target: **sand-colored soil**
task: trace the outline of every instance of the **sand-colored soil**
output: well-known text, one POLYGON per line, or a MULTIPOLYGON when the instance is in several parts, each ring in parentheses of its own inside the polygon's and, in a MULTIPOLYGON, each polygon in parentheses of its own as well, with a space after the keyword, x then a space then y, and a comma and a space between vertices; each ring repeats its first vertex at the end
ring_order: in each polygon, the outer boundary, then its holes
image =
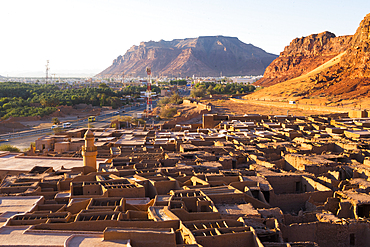
MULTIPOLYGON (((307 116, 312 115, 329 113, 329 111, 321 109, 316 107, 312 107, 312 109, 301 109, 295 106, 290 106, 285 103, 284 105, 279 102, 269 102, 267 101, 263 102, 243 100, 227 99, 223 99, 219 100, 215 100, 209 102, 215 107, 215 112, 223 114, 232 114, 236 115, 253 114, 278 115, 286 115, 286 114, 298 116, 307 116)), ((333 112, 336 112, 333 108, 333 112)))
POLYGON ((313 84, 307 80, 312 76, 313 76, 325 70, 334 65, 339 63, 341 58, 345 53, 345 51, 322 65, 305 74, 295 78, 289 80, 257 91, 245 97, 245 98, 254 99, 277 100, 275 99, 284 100, 297 100, 298 97, 296 95, 298 92, 309 91, 313 84))

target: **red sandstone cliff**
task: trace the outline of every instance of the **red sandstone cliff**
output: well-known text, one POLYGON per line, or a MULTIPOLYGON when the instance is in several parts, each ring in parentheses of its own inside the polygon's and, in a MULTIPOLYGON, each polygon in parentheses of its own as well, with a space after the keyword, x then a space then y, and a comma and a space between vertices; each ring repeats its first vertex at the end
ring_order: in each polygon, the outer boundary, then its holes
POLYGON ((291 42, 289 46, 286 46, 284 50, 277 59, 274 60, 266 69, 263 78, 256 83, 256 85, 265 86, 269 86, 294 78, 306 73, 331 59, 347 49, 352 36, 344 36, 336 37, 333 33, 327 32, 317 34, 313 34, 309 36, 295 39, 291 42))
POLYGON ((370 95, 370 14, 368 14, 362 21, 356 32, 352 37, 348 48, 338 64, 333 66, 327 70, 314 77, 309 78, 314 84, 311 90, 311 95, 339 96, 343 99, 351 99, 369 97, 370 95))
POLYGON ((271 63, 266 70, 263 78, 255 84, 265 86, 265 88, 251 95, 251 97, 258 98, 262 97, 286 99, 287 98, 299 100, 302 99, 325 98, 330 102, 340 102, 345 101, 348 103, 356 101, 367 100, 370 95, 370 13, 361 22, 355 34, 351 36, 347 36, 335 37, 332 33, 326 32, 294 40, 285 49, 276 60, 271 63))

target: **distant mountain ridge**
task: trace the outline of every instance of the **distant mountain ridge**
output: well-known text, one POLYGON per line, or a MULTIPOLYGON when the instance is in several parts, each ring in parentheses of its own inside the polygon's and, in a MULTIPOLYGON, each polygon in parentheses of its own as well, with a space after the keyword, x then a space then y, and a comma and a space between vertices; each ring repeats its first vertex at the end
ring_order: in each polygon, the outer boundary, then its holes
POLYGON ((120 77, 123 73, 127 76, 146 76, 145 67, 151 67, 154 75, 159 76, 218 76, 221 74, 226 76, 239 75, 259 75, 263 74, 265 69, 277 56, 269 53, 251 44, 245 44, 235 37, 215 36, 202 36, 197 38, 175 39, 171 41, 166 41, 162 40, 158 42, 151 41, 147 42, 141 42, 139 46, 132 46, 123 56, 119 56, 114 60, 112 65, 100 73, 95 77, 120 77))

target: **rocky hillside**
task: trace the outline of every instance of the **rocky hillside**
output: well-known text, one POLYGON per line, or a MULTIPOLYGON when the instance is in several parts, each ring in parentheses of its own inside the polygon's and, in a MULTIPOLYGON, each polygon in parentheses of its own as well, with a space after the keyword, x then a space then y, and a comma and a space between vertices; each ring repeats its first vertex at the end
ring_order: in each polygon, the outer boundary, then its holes
POLYGON ((337 64, 322 72, 314 76, 310 77, 310 81, 314 84, 310 93, 313 95, 318 95, 323 94, 330 96, 342 95, 342 98, 347 99, 361 97, 366 97, 370 96, 370 14, 368 14, 362 21, 355 34, 351 37, 351 41, 349 47, 345 52, 341 59, 337 64))
POLYGON ((191 38, 168 41, 162 40, 158 42, 143 42, 138 46, 132 46, 123 56, 119 56, 114 60, 112 65, 97 75, 95 77, 120 77, 123 73, 127 76, 146 76, 145 71, 146 67, 151 67, 153 75, 160 76, 219 76, 221 72, 224 76, 241 75, 259 75, 263 74, 266 68, 277 56, 273 54, 268 53, 261 49, 250 44, 245 44, 235 37, 213 36, 191 38))
POLYGON ((250 96, 255 98, 262 97, 273 98, 302 100, 310 98, 325 98, 330 102, 334 102, 341 105, 345 101, 349 102, 365 100, 370 96, 370 13, 361 22, 355 34, 351 36, 336 37, 332 34, 328 32, 293 40, 289 46, 285 48, 284 52, 267 68, 263 78, 257 82, 261 86, 270 86, 250 96))
POLYGON ((309 36, 295 39, 287 46, 277 59, 274 60, 266 69, 263 78, 257 82, 257 85, 264 86, 269 86, 294 78, 306 73, 323 64, 347 49, 352 36, 344 36, 336 37, 334 33, 327 32, 317 34, 313 34, 309 36))

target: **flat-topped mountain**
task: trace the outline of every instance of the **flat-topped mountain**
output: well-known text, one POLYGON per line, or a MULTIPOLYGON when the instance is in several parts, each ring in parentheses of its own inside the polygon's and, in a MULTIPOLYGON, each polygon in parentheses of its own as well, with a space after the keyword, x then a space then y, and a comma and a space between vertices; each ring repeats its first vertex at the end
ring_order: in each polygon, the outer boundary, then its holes
POLYGON ((166 41, 162 40, 158 42, 151 41, 147 42, 143 42, 138 46, 132 46, 123 56, 119 56, 114 60, 112 65, 97 75, 97 77, 120 77, 123 73, 128 76, 146 76, 146 67, 151 67, 153 75, 158 76, 217 76, 221 74, 225 76, 242 75, 260 75, 264 73, 265 69, 277 56, 266 52, 260 48, 256 47, 251 44, 245 44, 235 37, 213 36, 202 36, 197 38, 177 39, 170 41, 166 41))

